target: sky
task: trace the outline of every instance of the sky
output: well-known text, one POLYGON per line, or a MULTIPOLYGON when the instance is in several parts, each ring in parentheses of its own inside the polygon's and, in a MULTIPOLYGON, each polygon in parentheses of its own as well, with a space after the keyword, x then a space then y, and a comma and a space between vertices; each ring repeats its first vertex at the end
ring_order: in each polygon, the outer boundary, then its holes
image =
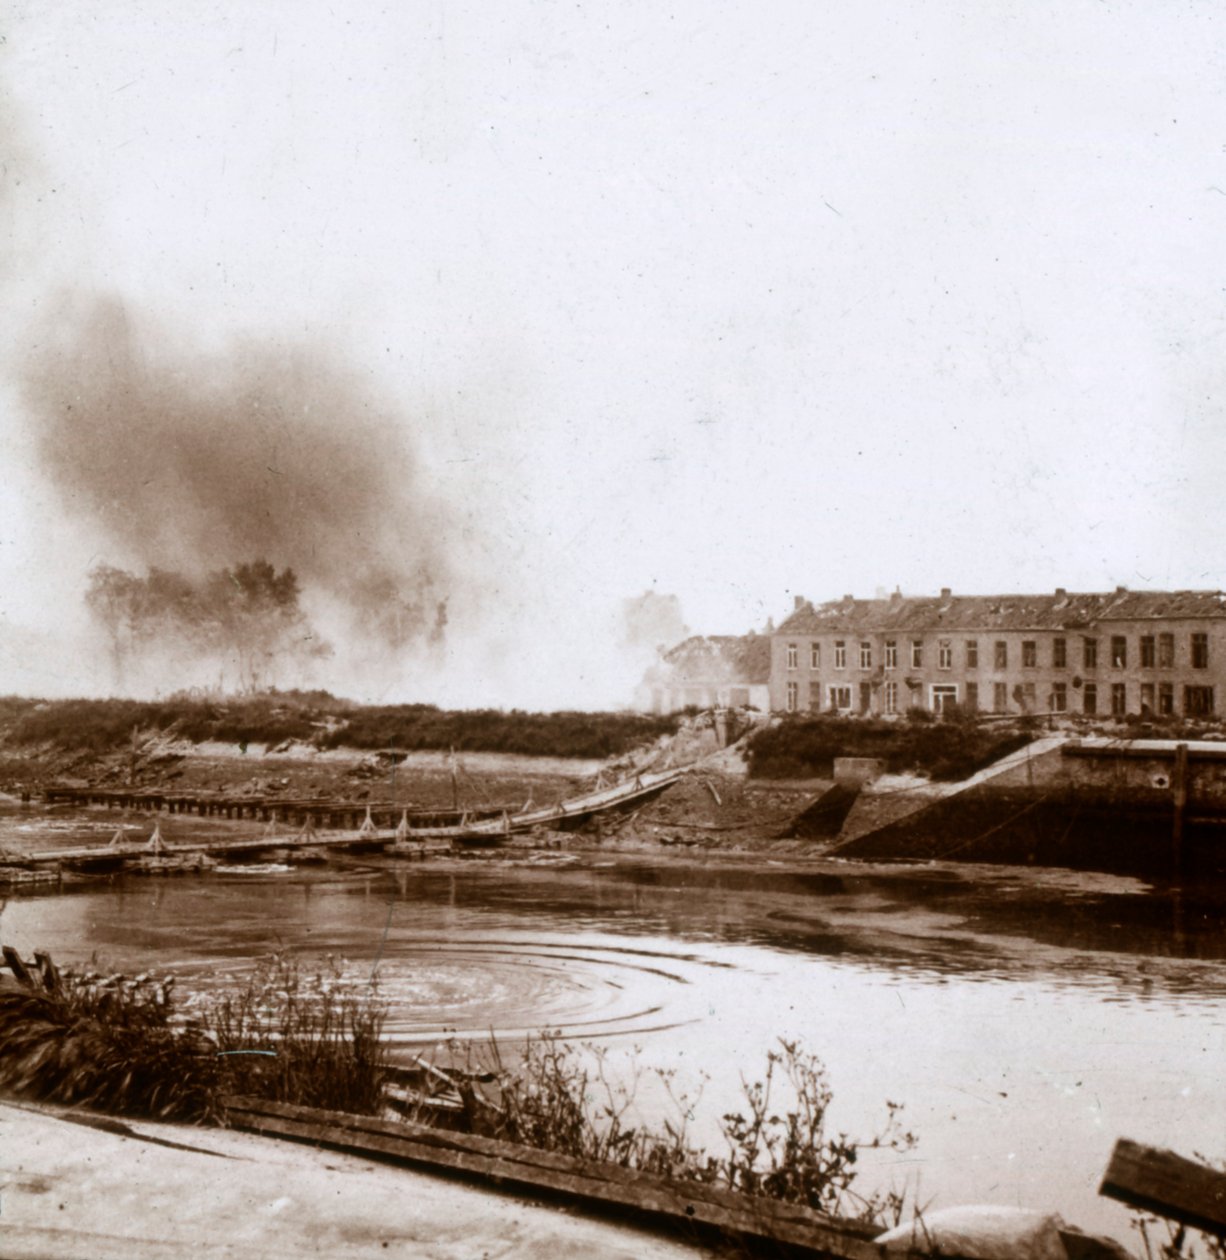
MULTIPOLYGON (((92 640, 82 600, 91 566, 209 565, 217 511, 189 456, 159 463, 209 408, 234 408, 207 456, 251 463, 234 487, 256 499, 281 471, 241 414, 249 371, 283 411, 278 441, 321 452, 279 534, 247 536, 251 548, 338 535, 420 587, 449 592, 445 658, 387 671, 374 650, 335 659, 337 688, 364 698, 579 707, 624 703, 644 660, 618 618, 628 596, 676 595, 691 630, 739 634, 785 615, 797 593, 816 600, 877 591, 1219 588, 1226 580, 1214 543, 1225 535, 1226 17, 1218 4, 914 0, 416 3, 0 2, 0 456, 0 692, 96 694, 117 688, 92 640), (133 380, 189 391, 193 405, 133 406, 134 420, 112 441, 117 402, 133 380), (307 419, 315 371, 354 401, 307 419), (319 513, 338 457, 358 495, 319 513), (124 485, 123 470, 149 457, 146 481, 124 485), (114 370, 103 409, 89 385, 114 370)), ((344 560, 319 567, 318 619, 343 639, 344 560)))

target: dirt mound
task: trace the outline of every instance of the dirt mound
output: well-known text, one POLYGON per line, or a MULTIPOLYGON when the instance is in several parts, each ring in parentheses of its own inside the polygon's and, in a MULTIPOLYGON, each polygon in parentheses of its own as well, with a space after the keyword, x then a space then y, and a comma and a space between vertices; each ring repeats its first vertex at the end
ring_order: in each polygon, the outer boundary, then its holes
POLYGON ((632 842, 646 843, 719 845, 754 839, 769 839, 790 834, 794 817, 813 803, 822 790, 766 787, 750 783, 744 777, 697 769, 625 819, 598 824, 601 834, 632 842))

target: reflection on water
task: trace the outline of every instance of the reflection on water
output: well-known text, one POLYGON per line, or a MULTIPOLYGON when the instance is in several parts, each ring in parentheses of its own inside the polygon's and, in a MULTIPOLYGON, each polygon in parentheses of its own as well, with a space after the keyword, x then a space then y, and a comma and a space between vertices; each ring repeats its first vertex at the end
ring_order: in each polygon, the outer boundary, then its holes
POLYGON ((1127 1237, 1126 1215, 1095 1193, 1113 1142, 1120 1136, 1211 1156, 1226 1154, 1220 1119, 1226 1112, 1226 933, 1217 889, 1177 893, 1108 877, 965 867, 872 869, 837 863, 794 869, 761 862, 706 866, 606 859, 550 868, 479 861, 372 871, 323 869, 151 879, 129 876, 6 904, 0 935, 24 949, 49 948, 67 962, 97 951, 119 967, 175 969, 187 988, 228 984, 270 949, 342 956, 375 975, 393 1010, 388 1032, 399 1047, 435 1043, 450 1033, 513 1037, 545 1027, 603 1043, 621 1069, 661 1067, 692 1084, 708 1075, 696 1133, 718 1145, 718 1116, 737 1105, 742 1075, 755 1076, 777 1037, 797 1038, 825 1059, 835 1092, 835 1126, 866 1135, 879 1126, 886 1098, 902 1102, 921 1145, 904 1163, 865 1156, 865 1177, 874 1183, 909 1181, 937 1203, 992 1202, 1056 1208, 1073 1220, 1127 1237))

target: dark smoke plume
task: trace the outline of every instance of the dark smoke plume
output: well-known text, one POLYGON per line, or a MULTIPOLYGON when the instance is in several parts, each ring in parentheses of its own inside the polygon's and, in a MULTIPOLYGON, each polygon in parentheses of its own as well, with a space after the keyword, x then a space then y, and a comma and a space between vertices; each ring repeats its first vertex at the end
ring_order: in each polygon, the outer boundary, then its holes
POLYGON ((177 349, 167 337, 145 335, 117 300, 85 310, 65 309, 43 329, 27 361, 24 390, 35 421, 42 460, 69 511, 82 516, 101 536, 96 555, 147 568, 182 572, 197 581, 240 558, 258 556, 297 573, 305 597, 325 597, 331 609, 342 608, 360 652, 426 649, 440 641, 459 574, 449 551, 449 516, 428 490, 413 451, 409 423, 369 380, 313 345, 230 344, 223 354, 177 349))

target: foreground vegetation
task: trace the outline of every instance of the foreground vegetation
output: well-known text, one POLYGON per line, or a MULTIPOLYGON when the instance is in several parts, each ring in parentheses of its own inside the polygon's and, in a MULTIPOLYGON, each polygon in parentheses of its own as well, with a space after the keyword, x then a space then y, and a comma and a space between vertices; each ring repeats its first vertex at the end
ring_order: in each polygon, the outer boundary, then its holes
POLYGON ((967 718, 935 721, 927 713, 898 722, 867 718, 847 718, 828 716, 792 717, 774 725, 761 728, 750 737, 747 752, 750 776, 760 778, 831 777, 835 757, 868 757, 880 759, 890 773, 921 771, 938 780, 959 780, 1028 743, 1035 735, 1033 724, 1023 721, 1004 727, 967 718))
POLYGON ((88 1106, 119 1113, 202 1122, 220 1122, 226 1094, 250 1094, 271 1100, 370 1114, 381 1107, 384 1069, 381 1042, 384 1010, 368 978, 356 982, 334 966, 305 974, 294 961, 277 956, 260 965, 242 987, 188 1011, 175 1003, 172 980, 46 969, 33 987, 0 991, 0 1089, 19 1096, 88 1106))
POLYGON ((493 1038, 485 1045, 452 1046, 462 1063, 461 1077, 486 1081, 494 1103, 478 1111, 481 1130, 490 1136, 585 1160, 604 1162, 668 1178, 713 1184, 738 1193, 802 1205, 839 1216, 885 1226, 898 1222, 904 1206, 904 1193, 892 1191, 861 1195, 855 1187, 858 1155, 865 1148, 909 1151, 917 1140, 900 1126, 900 1106, 889 1102, 882 1131, 866 1142, 828 1131, 827 1120, 832 1095, 822 1063, 795 1042, 783 1040, 768 1054, 764 1077, 752 1082, 743 1079, 743 1107, 720 1118, 726 1153, 714 1153, 693 1143, 688 1132, 701 1099, 675 1093, 673 1073, 655 1073, 673 1105, 673 1115, 653 1124, 637 1120, 634 1106, 641 1079, 624 1080, 610 1073, 603 1048, 570 1045, 557 1034, 544 1033, 528 1042, 516 1064, 507 1064, 493 1038))
MULTIPOLYGON (((381 1114, 386 1067, 380 1040, 386 1009, 370 977, 355 977, 332 965, 312 972, 276 956, 261 965, 239 990, 181 1009, 173 996, 173 980, 69 972, 59 975, 48 963, 28 988, 0 990, 0 1090, 24 1098, 83 1105, 115 1113, 224 1124, 226 1095, 234 1094, 361 1114, 381 1114)), ((548 1033, 530 1040, 511 1064, 496 1044, 452 1048, 460 1064, 451 1070, 479 1132, 535 1148, 810 1207, 858 1219, 892 1223, 903 1207, 901 1194, 859 1196, 854 1186, 858 1153, 866 1146, 908 1150, 916 1140, 898 1124, 898 1108, 889 1103, 884 1130, 866 1144, 827 1130, 831 1093, 821 1062, 790 1041, 769 1055, 763 1080, 745 1084, 743 1109, 721 1117, 727 1154, 714 1154, 693 1144, 687 1132, 698 1100, 674 1094, 672 1077, 661 1076, 676 1113, 656 1126, 633 1119, 637 1081, 612 1080, 602 1050, 577 1048, 548 1033)))
POLYGON ((217 700, 182 697, 150 702, 119 699, 40 701, 11 697, 0 699, 0 732, 9 746, 23 748, 50 745, 64 751, 102 755, 128 747, 135 731, 141 736, 159 735, 196 742, 217 741, 243 746, 254 742, 273 746, 296 740, 324 749, 343 746, 364 749, 484 751, 579 758, 613 757, 677 729, 678 717, 628 713, 532 712, 485 709, 451 711, 424 704, 363 706, 318 692, 274 692, 217 700))

